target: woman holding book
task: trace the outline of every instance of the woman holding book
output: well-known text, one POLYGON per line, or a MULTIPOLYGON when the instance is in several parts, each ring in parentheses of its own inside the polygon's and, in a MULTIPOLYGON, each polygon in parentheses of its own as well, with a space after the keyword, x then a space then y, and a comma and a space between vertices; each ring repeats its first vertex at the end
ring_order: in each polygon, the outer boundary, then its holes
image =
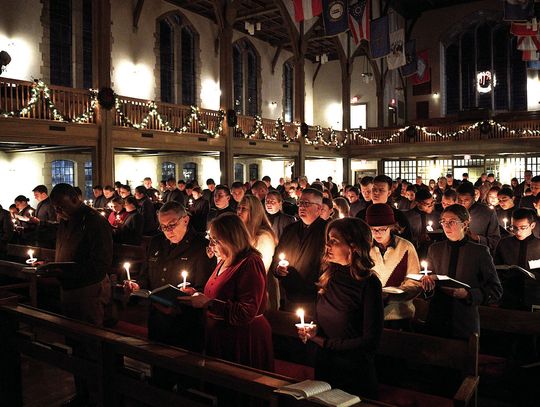
POLYGON ((424 276, 421 281, 425 291, 429 293, 433 292, 426 323, 426 328, 429 333, 440 336, 460 338, 467 338, 474 333, 479 333, 480 329, 478 305, 494 303, 502 297, 502 288, 491 256, 488 247, 472 242, 467 236, 467 232, 470 222, 470 214, 464 206, 454 204, 446 208, 442 213, 440 223, 448 240, 434 243, 428 250, 428 268, 432 269, 432 274, 424 276), (444 275, 467 285, 461 287, 446 287, 441 283, 437 283, 437 275, 444 275))
POLYGON ((189 302, 195 308, 207 308, 206 331, 206 350, 209 355, 256 368, 272 371, 274 366, 271 328, 263 313, 266 306, 266 272, 260 253, 252 245, 250 236, 244 224, 236 214, 223 214, 214 219, 209 226, 210 247, 220 261, 207 283, 203 293, 195 292, 189 297, 180 297, 179 300, 189 302))
POLYGON ((327 381, 333 386, 351 393, 371 397, 376 395, 377 382, 374 364, 375 351, 379 343, 383 327, 383 307, 381 282, 372 270, 374 264, 370 256, 372 238, 369 226, 358 218, 337 219, 328 225, 326 233, 326 248, 322 266, 323 272, 318 283, 319 289, 316 307, 316 325, 300 328, 298 334, 303 341, 310 340, 317 346, 315 371, 317 378, 327 381))

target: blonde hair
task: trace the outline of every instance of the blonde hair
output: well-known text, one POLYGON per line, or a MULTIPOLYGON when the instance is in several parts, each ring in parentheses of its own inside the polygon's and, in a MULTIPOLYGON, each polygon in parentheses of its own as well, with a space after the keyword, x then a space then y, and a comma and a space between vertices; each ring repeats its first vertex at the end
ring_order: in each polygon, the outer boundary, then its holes
POLYGON ((260 252, 252 244, 250 235, 243 222, 236 214, 230 213, 224 213, 210 222, 209 227, 210 232, 215 236, 216 240, 220 241, 231 253, 232 260, 232 265, 237 263, 251 253, 255 253, 261 256, 260 252))
POLYGON ((266 232, 270 235, 276 243, 276 236, 267 217, 266 212, 260 200, 256 197, 252 195, 245 195, 240 202, 238 206, 244 206, 247 208, 248 216, 247 221, 245 225, 253 243, 255 242, 259 236, 266 232))

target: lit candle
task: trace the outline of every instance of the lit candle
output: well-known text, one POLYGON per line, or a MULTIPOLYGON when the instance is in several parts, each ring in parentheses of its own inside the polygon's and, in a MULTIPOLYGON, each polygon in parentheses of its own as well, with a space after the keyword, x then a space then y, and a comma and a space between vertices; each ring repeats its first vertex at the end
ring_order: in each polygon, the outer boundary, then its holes
POLYGON ((432 272, 427 269, 428 265, 427 261, 423 261, 422 260, 421 265, 423 269, 420 273, 421 274, 423 274, 427 276, 427 275, 432 272))
POLYGON ((35 250, 29 249, 27 252, 27 253, 29 257, 26 261, 27 264, 31 264, 35 262, 37 259, 33 257, 34 251, 35 250))
POLYGON ((507 229, 507 225, 508 219, 506 218, 503 219, 504 224, 504 228, 505 230, 507 229))
POLYGON ((494 208, 494 206, 493 205, 489 205, 489 207, 492 211, 494 208))
POLYGON ((339 216, 340 219, 342 219, 346 216, 342 213, 340 213, 339 216))
POLYGON ((120 215, 117 214, 116 217, 115 216, 117 222, 120 222, 121 218, 120 219, 120 215))
POLYGON ((193 200, 190 198, 188 202, 188 205, 191 206, 193 205, 193 200))
POLYGON ((130 270, 130 264, 129 262, 125 262, 123 265, 126 271, 127 280, 130 281, 131 281, 130 270))
POLYGON ((15 226, 16 223, 16 219, 14 218, 13 217, 12 221, 15 226))
POLYGON ((181 272, 182 280, 183 278, 182 287, 184 290, 187 286, 187 278, 188 272, 185 270, 184 270, 181 272))
POLYGON ((289 263, 285 258, 285 254, 284 253, 280 253, 279 257, 280 261, 279 260, 278 266, 283 267, 288 267, 289 263))
POLYGON ((106 212, 105 211, 101 211, 100 213, 104 218, 106 216, 106 212))
POLYGON ((433 221, 428 221, 428 224, 426 228, 428 232, 429 231, 432 232, 433 230, 433 221))
POLYGON ((398 203, 394 203, 395 208, 398 209, 398 203))
POLYGON ((88 201, 86 200, 84 200, 84 204, 87 205, 88 203, 88 201))
POLYGON ((437 197, 437 194, 433 194, 433 197, 436 201, 437 197))
POLYGON ((93 200, 89 200, 89 206, 92 207, 93 205, 93 200))
POLYGON ((29 213, 30 217, 34 216, 33 215, 33 210, 31 209, 30 208, 29 213))
POLYGON ((300 308, 296 311, 296 315, 300 318, 300 324, 303 328, 306 325, 304 320, 305 314, 304 310, 301 308, 300 308))

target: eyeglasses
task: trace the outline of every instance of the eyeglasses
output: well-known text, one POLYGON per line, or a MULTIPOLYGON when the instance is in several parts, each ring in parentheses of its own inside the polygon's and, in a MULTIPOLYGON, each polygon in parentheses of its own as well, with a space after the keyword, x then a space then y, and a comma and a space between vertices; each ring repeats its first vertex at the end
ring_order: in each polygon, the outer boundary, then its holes
POLYGON ((457 220, 453 220, 447 221, 442 220, 438 222, 442 227, 446 227, 451 228, 457 225, 462 224, 462 222, 457 220))
POLYGON ((308 207, 312 205, 316 205, 318 206, 321 204, 308 201, 301 200, 297 202, 298 207, 308 207))
POLYGON ((210 236, 208 236, 209 244, 209 246, 215 246, 219 244, 220 244, 220 240, 214 238, 210 236))
POLYGON ((249 211, 249 208, 245 206, 238 206, 237 209, 237 213, 241 213, 249 211))
POLYGON ((160 229, 165 232, 169 232, 174 230, 179 224, 181 219, 183 219, 185 216, 186 215, 179 217, 176 221, 167 225, 160 224, 160 229))
POLYGON ((381 234, 386 232, 389 228, 389 226, 385 227, 375 227, 371 228, 372 233, 377 234, 381 234))
POLYGON ((531 227, 530 223, 529 225, 517 226, 515 226, 513 225, 508 228, 514 232, 520 231, 524 231, 530 228, 531 227))

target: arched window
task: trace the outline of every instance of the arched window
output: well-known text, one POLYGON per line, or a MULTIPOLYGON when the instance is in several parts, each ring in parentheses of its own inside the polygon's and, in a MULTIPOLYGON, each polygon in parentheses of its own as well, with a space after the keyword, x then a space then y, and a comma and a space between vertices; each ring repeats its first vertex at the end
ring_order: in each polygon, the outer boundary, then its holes
POLYGON ((284 111, 283 116, 285 122, 293 122, 293 111, 294 89, 294 70, 293 66, 291 62, 286 62, 283 66, 283 95, 284 93, 283 108, 284 111))
POLYGON ((187 182, 191 182, 195 180, 197 180, 197 164, 193 162, 188 162, 183 164, 183 179, 187 182))
POLYGON ((158 20, 158 34, 160 82, 160 93, 161 101, 169 103, 175 103, 187 105, 196 105, 196 77, 195 54, 197 39, 197 35, 187 19, 176 12, 164 16, 158 20))
POLYGON ((508 25, 498 24, 493 22, 477 21, 469 26, 466 30, 455 35, 445 44, 444 54, 445 62, 445 98, 447 114, 455 114, 462 110, 478 108, 485 108, 497 111, 512 110, 527 110, 527 84, 526 63, 522 61, 521 52, 517 50, 514 36, 510 34, 508 25), (477 88, 478 76, 480 72, 488 72, 494 80, 490 91, 477 88))
POLYGON ((93 173, 93 168, 92 161, 86 161, 84 165, 85 183, 85 197, 88 199, 94 199, 93 196, 93 176, 92 171, 93 173))
POLYGON ((235 181, 244 182, 244 165, 240 163, 235 163, 234 168, 234 177, 235 181))
POLYGON ((74 162, 69 160, 53 160, 51 169, 52 181, 52 187, 60 183, 66 183, 74 186, 74 162))
POLYGON ((235 109, 237 113, 252 116, 259 114, 259 86, 260 68, 259 57, 253 45, 248 40, 241 40, 233 44, 233 84, 235 109))
POLYGON ((249 179, 252 180, 258 180, 259 178, 259 165, 254 163, 253 164, 249 164, 249 179))
POLYGON ((168 180, 166 179, 172 178, 176 179, 176 164, 173 162, 163 162, 161 165, 162 175, 161 179, 164 180, 168 180))

